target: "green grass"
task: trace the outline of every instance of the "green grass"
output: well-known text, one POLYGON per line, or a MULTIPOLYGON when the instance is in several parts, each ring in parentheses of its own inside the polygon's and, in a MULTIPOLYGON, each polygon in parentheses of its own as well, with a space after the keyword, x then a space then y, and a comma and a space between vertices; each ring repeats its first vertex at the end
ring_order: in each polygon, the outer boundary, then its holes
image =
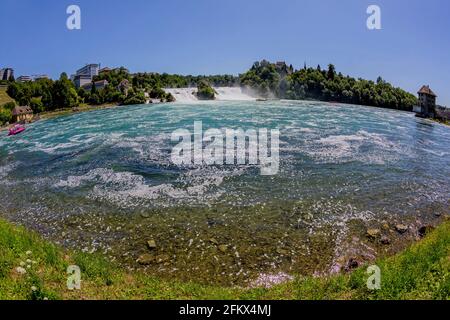
POLYGON ((365 266, 350 274, 341 274, 329 277, 318 278, 310 277, 296 277, 295 281, 269 289, 256 289, 228 288, 160 280, 139 272, 131 273, 117 267, 100 256, 77 252, 66 251, 44 240, 34 233, 0 219, 0 299, 179 299, 400 299, 450 299, 450 221, 445 222, 423 240, 396 256, 380 260, 375 263, 381 268, 381 290, 371 291, 366 288, 367 276, 365 266), (82 272, 82 290, 69 291, 66 286, 67 277, 66 272, 67 267, 73 264, 79 266, 82 272), (18 274, 16 269, 22 263, 27 270, 27 274, 18 274))
POLYGON ((0 107, 9 102, 15 101, 6 93, 6 88, 7 87, 0 87, 0 107))

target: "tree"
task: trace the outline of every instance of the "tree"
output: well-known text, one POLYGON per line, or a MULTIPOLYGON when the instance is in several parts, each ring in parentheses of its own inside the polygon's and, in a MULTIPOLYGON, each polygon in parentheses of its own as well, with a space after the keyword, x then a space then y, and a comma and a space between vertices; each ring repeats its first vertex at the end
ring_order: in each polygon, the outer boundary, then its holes
POLYGON ((66 73, 62 73, 59 80, 55 82, 52 88, 52 104, 51 109, 61 108, 72 108, 78 106, 80 101, 76 90, 72 82, 68 78, 66 73))
POLYGON ((11 121, 12 117, 11 111, 8 109, 0 109, 0 124, 2 125, 11 121))
POLYGON ((273 66, 274 65, 264 60, 253 64, 249 71, 240 76, 241 86, 255 90, 262 95, 271 90, 275 96, 279 98, 298 99, 311 99, 341 102, 397 109, 411 111, 417 100, 415 96, 399 88, 395 88, 380 77, 377 82, 360 79, 356 79, 336 72, 334 64, 330 64, 327 70, 322 70, 319 64, 316 69, 310 68, 305 68, 296 71, 284 77, 282 73, 277 73, 273 66))
POLYGON ((9 102, 3 105, 2 108, 7 110, 11 110, 10 111, 14 109, 16 105, 17 104, 13 101, 12 101, 10 102, 9 102))
POLYGON ((34 113, 40 113, 44 111, 44 105, 41 99, 42 98, 35 97, 31 99, 30 106, 34 113))
POLYGON ((328 68, 327 77, 330 80, 334 80, 336 73, 335 66, 333 64, 329 64, 328 68))

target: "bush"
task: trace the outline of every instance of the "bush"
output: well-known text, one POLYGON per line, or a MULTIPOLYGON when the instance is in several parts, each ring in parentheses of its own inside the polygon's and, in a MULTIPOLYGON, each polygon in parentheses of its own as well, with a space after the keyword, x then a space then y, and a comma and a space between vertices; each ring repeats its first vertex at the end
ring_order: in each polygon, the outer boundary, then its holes
POLYGON ((14 109, 16 105, 16 103, 14 102, 9 102, 5 104, 4 104, 2 108, 5 109, 10 110, 10 111, 14 109))
POLYGON ((8 109, 0 109, 0 125, 2 125, 6 123, 11 122, 12 116, 11 111, 8 109))
POLYGON ((165 100, 167 101, 165 102, 175 102, 175 98, 171 93, 167 93, 166 96, 165 100))
POLYGON ((35 97, 37 98, 31 98, 30 106, 34 113, 39 113, 44 111, 44 105, 40 98, 35 97))
POLYGON ((123 104, 126 105, 146 104, 146 99, 144 93, 140 92, 137 93, 129 94, 127 98, 124 100, 123 104))
POLYGON ((201 81, 198 83, 197 90, 198 88, 197 94, 197 98, 200 100, 214 100, 215 98, 215 90, 205 81, 201 81))

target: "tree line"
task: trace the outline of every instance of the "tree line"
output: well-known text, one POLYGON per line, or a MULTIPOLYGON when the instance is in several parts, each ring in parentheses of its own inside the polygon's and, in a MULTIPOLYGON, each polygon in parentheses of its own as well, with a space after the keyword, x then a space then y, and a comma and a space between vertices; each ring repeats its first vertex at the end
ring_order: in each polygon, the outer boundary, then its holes
POLYGON ((275 64, 264 60, 260 62, 255 62, 251 69, 240 76, 240 85, 245 88, 249 88, 255 91, 260 95, 267 98, 273 97, 277 98, 299 100, 307 99, 337 102, 380 107, 411 111, 413 106, 417 104, 417 100, 414 95, 403 90, 395 87, 379 77, 376 82, 370 80, 358 79, 337 72, 334 65, 330 64, 327 69, 322 69, 320 65, 315 68, 305 67, 299 70, 294 70, 292 66, 288 66, 284 63, 279 63, 275 64))
MULTIPOLYGON (((195 76, 187 75, 148 73, 141 73, 131 74, 123 67, 99 74, 92 81, 108 80, 108 84, 102 89, 98 90, 96 86, 92 85, 90 90, 75 87, 74 83, 69 79, 66 73, 62 73, 58 80, 42 79, 33 82, 19 83, 11 79, 8 83, 7 94, 20 105, 29 105, 35 113, 67 108, 75 108, 82 104, 96 105, 107 104, 144 104, 149 98, 158 99, 164 102, 172 102, 175 98, 169 93, 164 92, 164 88, 174 88, 197 87, 199 99, 214 99, 214 87, 226 86, 224 87, 240 86, 245 90, 250 90, 265 98, 274 98, 300 100, 304 99, 330 101, 411 111, 413 106, 417 104, 417 100, 415 96, 399 88, 394 87, 380 77, 375 81, 354 78, 336 71, 335 65, 331 64, 326 69, 322 69, 320 65, 315 68, 305 66, 301 69, 295 71, 293 66, 285 63, 272 63, 265 60, 255 63, 248 71, 238 76, 228 75, 195 76)), ((10 121, 14 103, 10 103, 0 108, 0 124, 10 121)))

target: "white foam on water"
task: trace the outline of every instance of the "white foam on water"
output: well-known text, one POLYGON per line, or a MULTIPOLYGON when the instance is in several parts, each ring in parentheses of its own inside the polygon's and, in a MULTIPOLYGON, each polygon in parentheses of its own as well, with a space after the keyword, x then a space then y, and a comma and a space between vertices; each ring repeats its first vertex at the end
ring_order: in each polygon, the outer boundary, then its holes
POLYGON ((218 87, 214 88, 217 93, 216 98, 216 100, 221 101, 254 101, 257 99, 245 93, 244 93, 240 87, 218 87))
MULTIPOLYGON (((142 176, 129 172, 117 172, 111 169, 101 168, 94 169, 83 175, 77 176, 71 176, 54 184, 54 188, 78 188, 86 185, 93 184, 93 187, 88 196, 92 199, 101 200, 106 200, 119 206, 125 208, 137 207, 141 206, 145 207, 149 204, 149 200, 164 199, 168 198, 185 201, 192 201, 209 200, 216 199, 223 194, 223 190, 217 190, 221 185, 226 177, 238 175, 244 173, 243 169, 238 169, 230 171, 215 169, 212 167, 203 167, 196 169, 191 169, 184 174, 176 181, 177 187, 172 184, 168 183, 153 186, 148 184, 142 176)), ((171 206, 170 202, 165 201, 161 206, 171 206)))
POLYGON ((361 129, 356 134, 350 135, 333 135, 314 140, 308 141, 303 151, 310 156, 318 160, 342 163, 353 161, 362 161, 377 164, 385 164, 386 161, 397 160, 400 154, 404 154, 404 150, 397 144, 389 140, 385 136, 375 133, 370 133, 361 129), (369 150, 359 150, 364 147, 371 149, 369 150))
POLYGON ((194 93, 197 90, 194 88, 175 88, 177 89, 167 88, 169 89, 164 89, 166 93, 170 93, 175 98, 176 102, 187 103, 198 102, 198 99, 194 93))
POLYGON ((0 166, 0 179, 3 179, 8 176, 9 173, 11 172, 17 167, 18 163, 11 163, 4 166, 0 166))
MULTIPOLYGON (((240 87, 213 87, 216 92, 216 101, 255 101, 256 98, 244 93, 240 87)), ((164 89, 167 93, 171 93, 175 98, 176 102, 185 103, 189 103, 198 102, 199 100, 196 95, 197 89, 195 88, 168 88, 164 89)))

